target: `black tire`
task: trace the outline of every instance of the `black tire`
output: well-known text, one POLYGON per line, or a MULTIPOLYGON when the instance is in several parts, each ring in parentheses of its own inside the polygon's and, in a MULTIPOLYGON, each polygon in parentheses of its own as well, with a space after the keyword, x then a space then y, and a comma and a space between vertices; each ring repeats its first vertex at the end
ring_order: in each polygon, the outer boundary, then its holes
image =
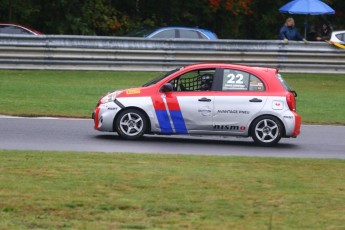
POLYGON ((278 143, 280 140, 282 136, 283 128, 281 122, 276 118, 272 116, 266 115, 268 116, 262 116, 258 118, 252 123, 251 130, 251 135, 253 139, 258 145, 267 147, 272 146, 278 143))
POLYGON ((142 111, 135 109, 127 109, 120 112, 115 121, 115 130, 122 138, 130 140, 133 140, 141 138, 145 133, 147 128, 147 120, 145 115, 142 111))

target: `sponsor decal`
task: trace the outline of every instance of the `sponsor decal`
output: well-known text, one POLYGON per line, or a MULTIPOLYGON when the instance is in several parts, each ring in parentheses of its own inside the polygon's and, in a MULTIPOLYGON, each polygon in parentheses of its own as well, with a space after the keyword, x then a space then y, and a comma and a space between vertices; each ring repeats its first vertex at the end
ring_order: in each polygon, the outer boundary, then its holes
POLYGON ((229 73, 229 74, 225 76, 225 83, 223 87, 225 89, 240 90, 244 90, 247 88, 244 82, 244 78, 243 74, 239 73, 235 74, 236 73, 229 73))
POLYGON ((236 114, 239 112, 236 110, 218 110, 217 113, 226 114, 232 114, 230 113, 235 114, 236 114))
POLYGON ((284 116, 284 119, 293 119, 295 117, 291 116, 284 116))
POLYGON ((282 101, 276 101, 276 100, 272 102, 272 108, 275 110, 282 110, 284 107, 284 105, 282 101))
POLYGON ((202 107, 198 109, 198 112, 202 114, 204 116, 210 116, 212 111, 209 106, 202 106, 202 107))
POLYGON ((242 131, 246 130, 246 127, 244 126, 227 125, 226 125, 213 125, 213 129, 220 130, 229 130, 240 131, 238 130, 242 131))
POLYGON ((239 110, 218 110, 217 113, 224 114, 250 114, 250 113, 249 111, 239 110))
POLYGON ((127 95, 134 94, 139 94, 140 93, 140 89, 130 89, 126 90, 126 92, 127 95))

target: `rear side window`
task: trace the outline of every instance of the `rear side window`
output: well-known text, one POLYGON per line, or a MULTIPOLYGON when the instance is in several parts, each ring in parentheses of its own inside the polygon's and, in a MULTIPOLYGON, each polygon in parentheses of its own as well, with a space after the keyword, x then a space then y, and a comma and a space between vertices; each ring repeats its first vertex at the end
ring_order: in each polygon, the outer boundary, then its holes
POLYGON ((283 87, 288 91, 293 91, 293 90, 284 79, 280 74, 276 74, 276 76, 279 80, 283 87))
POLYGON ((180 38, 193 39, 199 39, 200 37, 197 31, 189 30, 188 30, 180 29, 182 30, 178 30, 180 34, 180 38))
POLYGON ((223 77, 222 90, 225 91, 265 91, 265 86, 261 80, 257 77, 249 73, 242 71, 229 69, 225 69, 223 73, 223 77))
POLYGON ((194 30, 179 29, 178 32, 179 32, 179 36, 180 38, 193 39, 209 39, 206 36, 198 31, 194 30))

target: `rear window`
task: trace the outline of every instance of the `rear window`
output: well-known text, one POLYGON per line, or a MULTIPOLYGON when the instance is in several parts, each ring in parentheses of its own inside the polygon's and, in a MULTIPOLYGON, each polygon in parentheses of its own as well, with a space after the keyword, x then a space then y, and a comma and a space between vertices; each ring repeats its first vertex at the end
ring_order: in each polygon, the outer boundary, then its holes
POLYGON ((193 39, 199 39, 200 37, 197 31, 190 30, 186 30, 183 29, 179 30, 180 36, 180 38, 193 39))
POLYGON ((284 79, 280 74, 276 74, 276 76, 279 80, 281 84, 282 84, 285 89, 292 92, 293 90, 284 79))

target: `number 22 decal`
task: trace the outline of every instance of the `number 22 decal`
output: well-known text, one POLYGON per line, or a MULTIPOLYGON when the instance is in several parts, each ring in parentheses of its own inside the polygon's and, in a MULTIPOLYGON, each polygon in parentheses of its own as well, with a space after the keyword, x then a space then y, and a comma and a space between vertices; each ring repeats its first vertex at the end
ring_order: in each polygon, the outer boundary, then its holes
POLYGON ((243 84, 243 78, 244 78, 242 74, 238 74, 236 75, 232 73, 226 76, 229 78, 230 78, 227 82, 227 84, 243 84))

